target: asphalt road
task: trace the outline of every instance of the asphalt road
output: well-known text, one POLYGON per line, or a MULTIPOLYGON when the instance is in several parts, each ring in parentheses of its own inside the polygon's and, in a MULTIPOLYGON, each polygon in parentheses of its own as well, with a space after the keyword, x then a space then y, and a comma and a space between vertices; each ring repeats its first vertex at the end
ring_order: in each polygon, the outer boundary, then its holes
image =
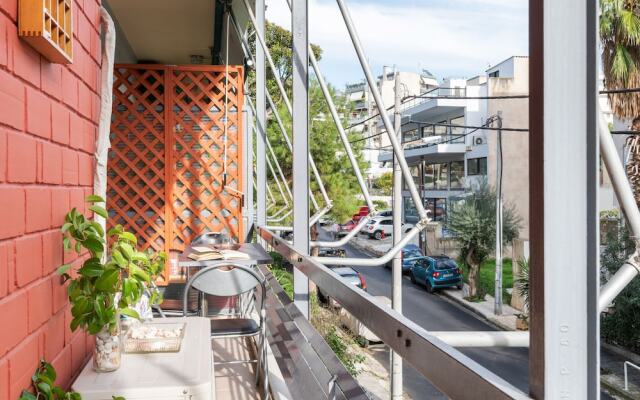
MULTIPOLYGON (((438 331, 483 331, 497 330, 466 309, 437 294, 431 295, 421 286, 412 284, 406 276, 403 280, 403 314, 427 330, 438 331)), ((528 348, 460 348, 461 352, 523 391, 528 393, 528 348)), ((446 399, 439 391, 410 366, 405 363, 404 368, 404 391, 414 399, 446 399)), ((356 270, 364 275, 369 293, 373 295, 382 295, 391 298, 391 271, 382 267, 355 267, 356 270)), ((371 256, 350 245, 345 245, 345 249, 348 257, 366 258, 371 256)), ((389 354, 385 347, 373 351, 375 355, 384 366, 388 365, 389 354)), ((327 234, 326 238, 321 232, 322 239, 329 239, 327 234)))

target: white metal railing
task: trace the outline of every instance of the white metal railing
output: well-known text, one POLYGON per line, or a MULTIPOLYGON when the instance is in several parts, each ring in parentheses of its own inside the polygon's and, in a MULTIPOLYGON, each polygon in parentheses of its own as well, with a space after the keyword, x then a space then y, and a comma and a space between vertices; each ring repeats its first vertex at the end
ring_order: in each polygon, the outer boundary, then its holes
POLYGON ((628 388, 628 371, 627 367, 630 366, 635 369, 639 371, 640 371, 640 367, 634 364, 629 361, 625 361, 624 364, 624 390, 626 391, 630 390, 628 388))

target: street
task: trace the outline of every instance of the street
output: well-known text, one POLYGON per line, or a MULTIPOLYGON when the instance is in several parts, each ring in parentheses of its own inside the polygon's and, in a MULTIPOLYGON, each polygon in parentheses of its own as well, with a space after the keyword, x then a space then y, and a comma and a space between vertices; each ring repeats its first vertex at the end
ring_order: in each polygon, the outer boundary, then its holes
MULTIPOLYGON (((498 330, 474 313, 438 294, 428 294, 424 287, 412 284, 406 275, 402 281, 403 307, 403 314, 426 330, 435 331, 479 331, 498 330)), ((520 348, 494 347, 496 348, 457 348, 464 354, 524 392, 528 392, 528 348, 520 348)), ((443 399, 447 398, 420 374, 405 362, 403 366, 404 391, 413 399, 443 399)), ((383 267, 353 267, 365 277, 369 295, 391 297, 391 270, 383 267)), ((625 358, 601 348, 601 364, 620 376, 625 358)), ((389 363, 389 352, 386 346, 374 347, 370 348, 377 360, 388 369, 389 363)), ((347 243, 343 248, 349 258, 369 258, 371 255, 347 243)), ((325 230, 320 229, 320 240, 332 240, 325 230)), ((601 399, 614 399, 607 391, 602 388, 601 399)), ((629 379, 635 384, 640 385, 640 377, 634 376, 629 379)))
MULTIPOLYGON (((403 314, 427 330, 440 331, 477 331, 496 330, 492 326, 480 319, 476 315, 439 295, 429 295, 423 287, 411 283, 407 277, 403 281, 403 314)), ((528 392, 528 349, 522 348, 461 348, 463 353, 523 391, 528 392)), ((442 399, 447 398, 410 366, 404 363, 404 388, 407 394, 414 399, 442 399)), ((382 295, 391 298, 391 271, 383 267, 355 267, 356 270, 365 276, 368 292, 372 295, 382 295)), ((348 257, 366 258, 370 255, 348 244, 344 247, 348 257)), ((379 361, 384 365, 388 365, 389 354, 385 346, 385 350, 374 350, 379 361)), ((321 240, 330 240, 329 236, 321 231, 321 240)))

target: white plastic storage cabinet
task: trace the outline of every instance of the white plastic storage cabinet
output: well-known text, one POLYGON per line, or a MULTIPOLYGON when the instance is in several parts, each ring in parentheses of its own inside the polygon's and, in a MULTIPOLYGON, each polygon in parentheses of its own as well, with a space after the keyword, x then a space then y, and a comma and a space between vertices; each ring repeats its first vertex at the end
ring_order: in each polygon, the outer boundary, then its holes
POLYGON ((123 354, 121 366, 116 372, 98 373, 93 370, 91 360, 85 367, 71 388, 82 395, 83 400, 112 400, 112 396, 122 396, 129 400, 214 400, 215 389, 210 334, 210 322, 205 318, 193 317, 189 318, 173 318, 154 320, 154 323, 174 323, 182 321, 186 322, 184 338, 179 353, 123 354))

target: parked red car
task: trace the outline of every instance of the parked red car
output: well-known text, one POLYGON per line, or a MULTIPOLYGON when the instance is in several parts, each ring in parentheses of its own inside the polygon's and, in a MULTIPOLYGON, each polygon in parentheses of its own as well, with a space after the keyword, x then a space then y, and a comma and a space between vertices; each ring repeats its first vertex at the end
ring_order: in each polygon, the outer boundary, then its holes
POLYGON ((345 223, 340 225, 339 228, 338 232, 336 234, 337 237, 339 237, 347 235, 350 231, 354 229, 354 227, 358 224, 353 220, 349 220, 349 221, 345 223))
POLYGON ((360 220, 360 219, 369 214, 369 210, 368 206, 361 206, 359 209, 358 213, 354 214, 352 218, 354 222, 355 221, 357 224, 360 220))

